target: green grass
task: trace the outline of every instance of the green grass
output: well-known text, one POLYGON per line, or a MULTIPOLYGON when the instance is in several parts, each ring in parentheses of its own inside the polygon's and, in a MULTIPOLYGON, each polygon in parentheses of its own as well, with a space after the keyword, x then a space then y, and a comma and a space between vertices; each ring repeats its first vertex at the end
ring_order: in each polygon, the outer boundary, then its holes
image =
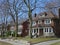
POLYGON ((37 43, 46 41, 53 40, 57 40, 58 38, 49 37, 45 37, 41 38, 40 37, 38 38, 34 38, 32 39, 28 37, 24 37, 24 38, 21 37, 17 39, 19 39, 26 40, 32 43, 37 43))
POLYGON ((0 41, 0 45, 13 45, 8 43, 2 42, 0 41))
POLYGON ((57 43, 51 44, 52 45, 60 45, 60 42, 55 42, 57 43))

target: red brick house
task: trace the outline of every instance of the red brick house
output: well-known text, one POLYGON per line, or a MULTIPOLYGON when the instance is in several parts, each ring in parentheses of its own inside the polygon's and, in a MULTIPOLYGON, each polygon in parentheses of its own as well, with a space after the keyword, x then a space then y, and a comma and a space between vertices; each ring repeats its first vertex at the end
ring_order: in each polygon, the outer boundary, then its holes
POLYGON ((59 10, 58 13, 58 18, 56 19, 54 19, 54 32, 57 37, 60 37, 60 8, 57 10, 59 10))
POLYGON ((23 37, 28 35, 29 33, 29 23, 27 19, 26 21, 25 21, 22 23, 23 27, 21 36, 23 37))

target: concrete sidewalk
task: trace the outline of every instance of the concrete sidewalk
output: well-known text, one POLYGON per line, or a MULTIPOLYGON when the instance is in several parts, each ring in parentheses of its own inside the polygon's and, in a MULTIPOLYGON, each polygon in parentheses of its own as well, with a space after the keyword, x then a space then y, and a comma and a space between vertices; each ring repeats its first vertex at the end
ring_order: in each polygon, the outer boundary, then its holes
POLYGON ((20 40, 17 40, 7 39, 0 39, 0 41, 6 42, 11 44, 14 45, 31 45, 27 42, 29 41, 20 40))
POLYGON ((60 41, 60 39, 58 40, 54 40, 43 42, 35 44, 33 45, 51 45, 52 44, 60 41))
MULTIPOLYGON (((6 42, 11 44, 14 45, 29 45, 31 44, 27 42, 29 41, 22 40, 18 40, 8 39, 0 39, 0 41, 6 42)), ((50 40, 52 41, 40 42, 42 43, 32 44, 35 45, 49 45, 60 41, 60 40, 50 40)))

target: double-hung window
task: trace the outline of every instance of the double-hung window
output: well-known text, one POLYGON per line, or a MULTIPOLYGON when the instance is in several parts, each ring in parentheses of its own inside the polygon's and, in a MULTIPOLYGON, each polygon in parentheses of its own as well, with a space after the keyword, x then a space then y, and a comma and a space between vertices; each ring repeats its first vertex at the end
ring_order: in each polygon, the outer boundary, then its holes
POLYGON ((51 33, 53 31, 52 28, 48 27, 46 27, 45 30, 45 32, 47 32, 51 33))
POLYGON ((45 19, 44 23, 47 24, 51 24, 51 19, 45 19))
POLYGON ((41 24, 43 22, 40 20, 38 20, 38 24, 41 24))
POLYGON ((33 21, 32 24, 33 26, 36 25, 36 21, 33 21))

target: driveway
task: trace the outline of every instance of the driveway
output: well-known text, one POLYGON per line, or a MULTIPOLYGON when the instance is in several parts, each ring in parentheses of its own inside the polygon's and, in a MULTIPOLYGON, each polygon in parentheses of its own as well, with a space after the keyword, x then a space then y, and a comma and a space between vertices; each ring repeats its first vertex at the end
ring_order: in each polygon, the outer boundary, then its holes
POLYGON ((49 45, 60 41, 60 40, 51 40, 53 41, 48 41, 40 43, 34 44, 35 45, 49 45))

